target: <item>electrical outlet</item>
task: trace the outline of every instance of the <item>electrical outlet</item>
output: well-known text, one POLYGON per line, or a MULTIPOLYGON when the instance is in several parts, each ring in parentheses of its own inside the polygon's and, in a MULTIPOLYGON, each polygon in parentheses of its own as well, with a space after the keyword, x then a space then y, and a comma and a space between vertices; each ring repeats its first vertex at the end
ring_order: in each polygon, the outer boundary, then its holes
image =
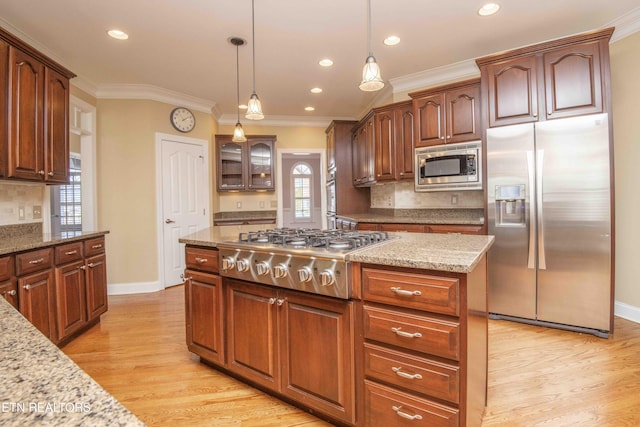
POLYGON ((42 217, 42 208, 43 207, 35 205, 37 206, 33 206, 32 211, 33 219, 41 219, 42 217))
POLYGON ((241 209, 242 208, 242 204, 239 200, 236 204, 237 209, 241 209))
POLYGON ((18 209, 18 220, 25 220, 25 207, 22 205, 20 205, 18 209))
POLYGON ((264 201, 260 201, 259 203, 259 207, 262 209, 265 208, 265 203, 264 201))
POLYGON ((458 196, 459 195, 455 194, 451 196, 451 204, 453 205, 457 205, 458 203, 458 196))

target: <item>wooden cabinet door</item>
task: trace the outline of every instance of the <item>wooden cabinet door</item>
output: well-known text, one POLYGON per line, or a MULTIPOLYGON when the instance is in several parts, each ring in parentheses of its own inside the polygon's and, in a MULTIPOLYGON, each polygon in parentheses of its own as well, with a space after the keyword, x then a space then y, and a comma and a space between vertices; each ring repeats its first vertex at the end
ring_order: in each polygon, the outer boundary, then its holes
POLYGON ((600 49, 600 41, 593 42, 556 49, 543 55, 546 101, 546 111, 547 119, 551 119, 586 114, 601 113, 603 109, 600 49))
POLYGON ((413 108, 415 116, 415 146, 420 147, 445 144, 445 102, 444 93, 437 93, 413 100, 413 108))
POLYGON ((12 305, 17 309, 19 309, 18 301, 18 297, 17 286, 15 279, 6 280, 0 281, 0 296, 3 297, 12 305))
POLYGON ((283 364, 282 375, 282 393, 314 409, 350 424, 355 423, 354 344, 354 308, 352 302, 291 292, 281 292, 278 302, 284 297, 284 301, 278 310, 280 343, 283 364))
POLYGON ((86 259, 86 300, 88 316, 88 321, 91 321, 107 311, 108 307, 107 287, 106 266, 106 255, 100 254, 86 259))
POLYGON ((454 143, 478 140, 481 139, 480 110, 480 88, 478 84, 472 86, 464 87, 446 92, 446 143, 454 143))
POLYGON ((87 314, 85 288, 85 284, 84 261, 78 261, 56 268, 55 292, 56 322, 56 338, 58 342, 62 340, 86 325, 87 321, 87 314))
POLYGON ((47 270, 41 272, 35 273, 18 278, 19 303, 20 311, 25 317, 28 320, 48 338, 52 338, 54 329, 53 302, 53 270, 47 270))
POLYGON ((274 167, 274 163, 273 140, 249 140, 247 144, 247 153, 248 169, 247 190, 275 190, 274 167))
POLYGON ((44 134, 43 129, 44 86, 44 66, 31 56, 10 46, 9 51, 9 77, 11 97, 9 130, 8 177, 34 180, 43 178, 44 174, 43 145, 44 134))
POLYGON ((227 330, 227 369, 255 383, 276 391, 280 391, 280 361, 277 331, 277 292, 272 288, 231 279, 224 279, 227 287, 227 310, 225 315, 227 330))
MULTIPOLYGON (((0 82, 4 82, 0 86, 0 99, 3 100, 0 104, 0 134, 3 141, 7 140, 9 125, 9 117, 8 112, 10 107, 5 100, 9 99, 8 94, 9 86, 5 83, 9 81, 9 68, 8 64, 9 54, 9 45, 1 39, 0 42, 0 82)), ((8 145, 5 141, 0 144, 0 177, 6 177, 7 171, 7 165, 8 145)))
POLYGON ((245 161, 246 163, 244 145, 241 143, 232 142, 230 137, 226 137, 216 136, 217 156, 217 187, 218 191, 238 190, 244 190, 246 185, 245 161))
POLYGON ((375 113, 374 119, 375 125, 374 160, 375 168, 375 181, 395 180, 396 145, 395 142, 395 119, 393 110, 388 110, 375 113))
POLYGON ((224 345, 222 312, 223 314, 223 302, 222 279, 219 275, 201 273, 191 270, 186 270, 185 275, 187 279, 185 283, 186 325, 186 342, 189 350, 210 362, 220 365, 224 365, 224 345))
POLYGON ((44 141, 44 159, 45 181, 52 183, 67 183, 69 174, 69 84, 69 80, 61 74, 46 67, 45 72, 45 105, 46 109, 44 141))
POLYGON ((414 133, 414 115, 412 103, 408 102, 395 110, 395 145, 396 167, 396 179, 400 180, 405 179, 414 179, 414 150, 415 146, 414 133))
POLYGON ((487 65, 485 70, 488 84, 489 127, 538 121, 538 56, 532 55, 503 61, 487 65))
POLYGON ((327 131, 326 144, 327 142, 327 168, 329 172, 329 176, 331 175, 331 171, 334 171, 336 168, 335 149, 336 151, 335 142, 335 126, 331 126, 327 131))

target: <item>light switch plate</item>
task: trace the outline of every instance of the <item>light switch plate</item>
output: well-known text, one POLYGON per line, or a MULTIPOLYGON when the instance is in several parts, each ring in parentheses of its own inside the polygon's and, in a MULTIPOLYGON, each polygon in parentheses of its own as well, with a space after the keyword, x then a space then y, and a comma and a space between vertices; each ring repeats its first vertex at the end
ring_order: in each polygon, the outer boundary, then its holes
POLYGON ((33 206, 33 211, 32 209, 33 215, 33 219, 41 219, 42 217, 42 207, 40 206, 33 206))
POLYGON ((22 205, 21 204, 18 208, 18 220, 25 220, 25 207, 22 205))

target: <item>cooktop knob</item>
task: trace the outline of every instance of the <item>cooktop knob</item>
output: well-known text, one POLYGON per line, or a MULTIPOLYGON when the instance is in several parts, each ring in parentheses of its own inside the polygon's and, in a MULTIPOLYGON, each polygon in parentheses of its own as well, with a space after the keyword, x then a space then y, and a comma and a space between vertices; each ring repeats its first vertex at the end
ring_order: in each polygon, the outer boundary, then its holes
POLYGON ((274 266, 274 277, 278 279, 286 277, 288 273, 287 267, 285 264, 281 263, 274 266))
POLYGON ((236 265, 239 272, 247 272, 249 269, 249 261, 246 259, 240 259, 236 261, 236 265))
POLYGON ((297 270, 299 280, 304 283, 308 282, 312 280, 312 272, 310 267, 306 266, 305 266, 297 270))
POLYGON ((333 271, 328 269, 324 270, 320 273, 321 283, 324 286, 329 286, 335 284, 335 276, 333 271))
POLYGON ((222 268, 224 271, 233 270, 235 267, 236 261, 235 263, 235 258, 229 257, 224 257, 222 260, 222 268))
POLYGON ((269 263, 266 261, 261 261, 257 263, 256 264, 256 270, 258 275, 265 275, 269 273, 270 269, 269 263))

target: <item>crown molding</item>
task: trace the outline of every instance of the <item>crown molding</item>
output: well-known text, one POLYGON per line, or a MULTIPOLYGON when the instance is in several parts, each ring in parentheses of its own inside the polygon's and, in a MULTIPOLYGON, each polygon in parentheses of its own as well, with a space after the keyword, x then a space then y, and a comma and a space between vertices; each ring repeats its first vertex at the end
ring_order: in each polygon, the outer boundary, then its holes
POLYGON ((96 94, 96 98, 101 99, 143 99, 156 101, 183 106, 198 111, 208 113, 212 113, 217 116, 218 112, 214 101, 200 98, 152 85, 142 84, 102 84, 97 87, 96 94))
POLYGON ((618 41, 639 31, 640 31, 640 7, 638 7, 605 25, 601 28, 615 27, 615 30, 611 38, 610 43, 613 43, 618 41))
POLYGON ((430 69, 395 78, 389 80, 393 88, 393 93, 406 92, 426 88, 448 82, 480 77, 480 72, 474 60, 472 59, 430 69))
MULTIPOLYGON (((242 125, 246 128, 254 125, 257 126, 275 126, 294 127, 298 126, 311 127, 321 127, 325 128, 334 120, 354 121, 358 119, 351 117, 329 117, 283 116, 272 115, 274 116, 265 116, 265 119, 257 121, 255 120, 241 119, 242 125)), ((235 125, 237 121, 237 114, 224 114, 218 117, 218 125, 235 125)))

